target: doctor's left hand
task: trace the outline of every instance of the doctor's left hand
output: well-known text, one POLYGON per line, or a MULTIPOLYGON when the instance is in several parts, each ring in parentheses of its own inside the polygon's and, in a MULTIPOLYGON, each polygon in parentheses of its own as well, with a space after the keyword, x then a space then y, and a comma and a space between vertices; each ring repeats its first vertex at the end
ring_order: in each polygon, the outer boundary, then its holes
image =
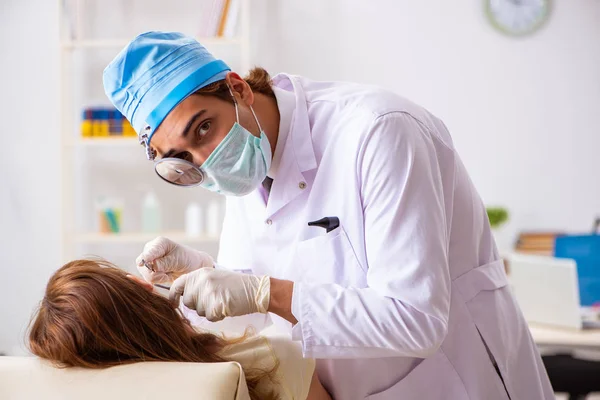
POLYGON ((210 321, 217 321, 230 316, 239 316, 258 312, 267 314, 270 298, 270 276, 257 276, 220 269, 202 268, 178 277, 171 286, 170 295, 171 301, 178 305, 181 297, 183 300, 183 304, 190 309, 195 309, 200 316, 204 316, 210 321))

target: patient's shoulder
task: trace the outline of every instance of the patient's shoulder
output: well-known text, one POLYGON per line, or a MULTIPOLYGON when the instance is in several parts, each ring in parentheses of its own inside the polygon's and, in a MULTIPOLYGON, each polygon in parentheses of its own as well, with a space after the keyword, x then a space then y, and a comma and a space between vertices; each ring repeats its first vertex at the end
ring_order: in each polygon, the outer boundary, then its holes
POLYGON ((281 335, 270 335, 265 337, 269 344, 274 355, 278 362, 278 366, 276 374, 282 386, 282 392, 292 399, 306 399, 309 391, 311 382, 315 367, 315 359, 303 358, 302 353, 302 347, 300 342, 292 341, 289 336, 281 335))
POLYGON ((229 360, 240 362, 244 369, 261 369, 267 371, 275 368, 273 386, 269 388, 273 390, 283 399, 305 399, 308 395, 311 381, 315 367, 315 360, 302 358, 302 347, 300 342, 292 341, 290 336, 275 334, 266 335, 249 335, 241 341, 234 341, 223 349, 221 355, 229 360))

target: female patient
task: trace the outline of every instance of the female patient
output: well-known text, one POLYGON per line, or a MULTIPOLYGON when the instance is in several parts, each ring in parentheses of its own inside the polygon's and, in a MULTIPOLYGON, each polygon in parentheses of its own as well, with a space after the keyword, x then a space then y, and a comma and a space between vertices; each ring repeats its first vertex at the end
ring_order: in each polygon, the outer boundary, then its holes
POLYGON ((144 361, 210 362, 237 361, 242 365, 251 399, 331 399, 314 374, 314 360, 302 358, 298 344, 286 339, 249 335, 236 339, 225 338, 209 332, 197 331, 166 298, 154 293, 151 285, 134 278, 106 261, 96 260, 77 260, 64 265, 51 277, 43 300, 31 326, 29 344, 32 353, 63 367, 99 368, 144 361))

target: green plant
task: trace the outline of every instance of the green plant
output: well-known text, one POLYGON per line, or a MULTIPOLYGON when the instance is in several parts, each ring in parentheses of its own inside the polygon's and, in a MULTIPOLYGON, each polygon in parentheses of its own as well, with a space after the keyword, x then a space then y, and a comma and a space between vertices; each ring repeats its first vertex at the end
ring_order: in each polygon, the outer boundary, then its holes
POLYGON ((507 221, 509 216, 508 212, 505 208, 499 207, 487 207, 486 209, 489 221, 492 228, 497 228, 503 224, 507 221))

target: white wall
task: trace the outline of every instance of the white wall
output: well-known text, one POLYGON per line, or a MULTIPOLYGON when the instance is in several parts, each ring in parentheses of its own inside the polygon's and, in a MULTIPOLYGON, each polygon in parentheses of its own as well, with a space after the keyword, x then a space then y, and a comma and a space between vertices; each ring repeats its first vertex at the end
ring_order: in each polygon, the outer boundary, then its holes
MULTIPOLYGON (((520 229, 588 229, 594 216, 600 212, 600 185, 595 173, 600 137, 594 117, 600 113, 600 0, 556 0, 553 16, 542 32, 523 40, 508 39, 492 29, 482 15, 481 1, 409 0, 291 0, 287 1, 253 0, 253 61, 274 73, 280 71, 306 75, 316 79, 360 81, 385 86, 420 103, 444 119, 453 134, 456 145, 486 203, 507 206, 513 215, 501 238, 506 246, 520 229)), ((17 353, 32 309, 41 297, 46 279, 60 264, 60 190, 58 98, 58 2, 45 0, 3 0, 0 5, 0 75, 3 89, 0 93, 1 145, 0 170, 4 172, 0 194, 0 267, 3 277, 0 292, 0 352, 17 353)))
POLYGON ((255 40, 255 61, 273 72, 282 71, 309 76, 315 79, 357 81, 384 86, 423 105, 446 121, 456 145, 485 203, 507 206, 512 217, 499 236, 501 248, 509 246, 520 229, 550 229, 589 230, 594 216, 600 215, 600 185, 597 173, 600 135, 597 118, 600 113, 600 0, 556 0, 553 14, 546 27, 533 36, 522 39, 509 38, 495 31, 483 16, 482 1, 412 0, 299 0, 283 2, 260 1, 260 13, 268 13, 270 21, 259 25, 260 37, 255 40))
POLYGON ((60 177, 57 98, 58 52, 57 1, 39 0, 31 1, 3 0, 0 6, 0 118, 1 122, 0 141, 2 148, 0 159, 1 182, 0 195, 0 352, 19 354, 24 352, 20 345, 32 310, 42 296, 44 286, 51 272, 59 266, 60 258, 60 177))

